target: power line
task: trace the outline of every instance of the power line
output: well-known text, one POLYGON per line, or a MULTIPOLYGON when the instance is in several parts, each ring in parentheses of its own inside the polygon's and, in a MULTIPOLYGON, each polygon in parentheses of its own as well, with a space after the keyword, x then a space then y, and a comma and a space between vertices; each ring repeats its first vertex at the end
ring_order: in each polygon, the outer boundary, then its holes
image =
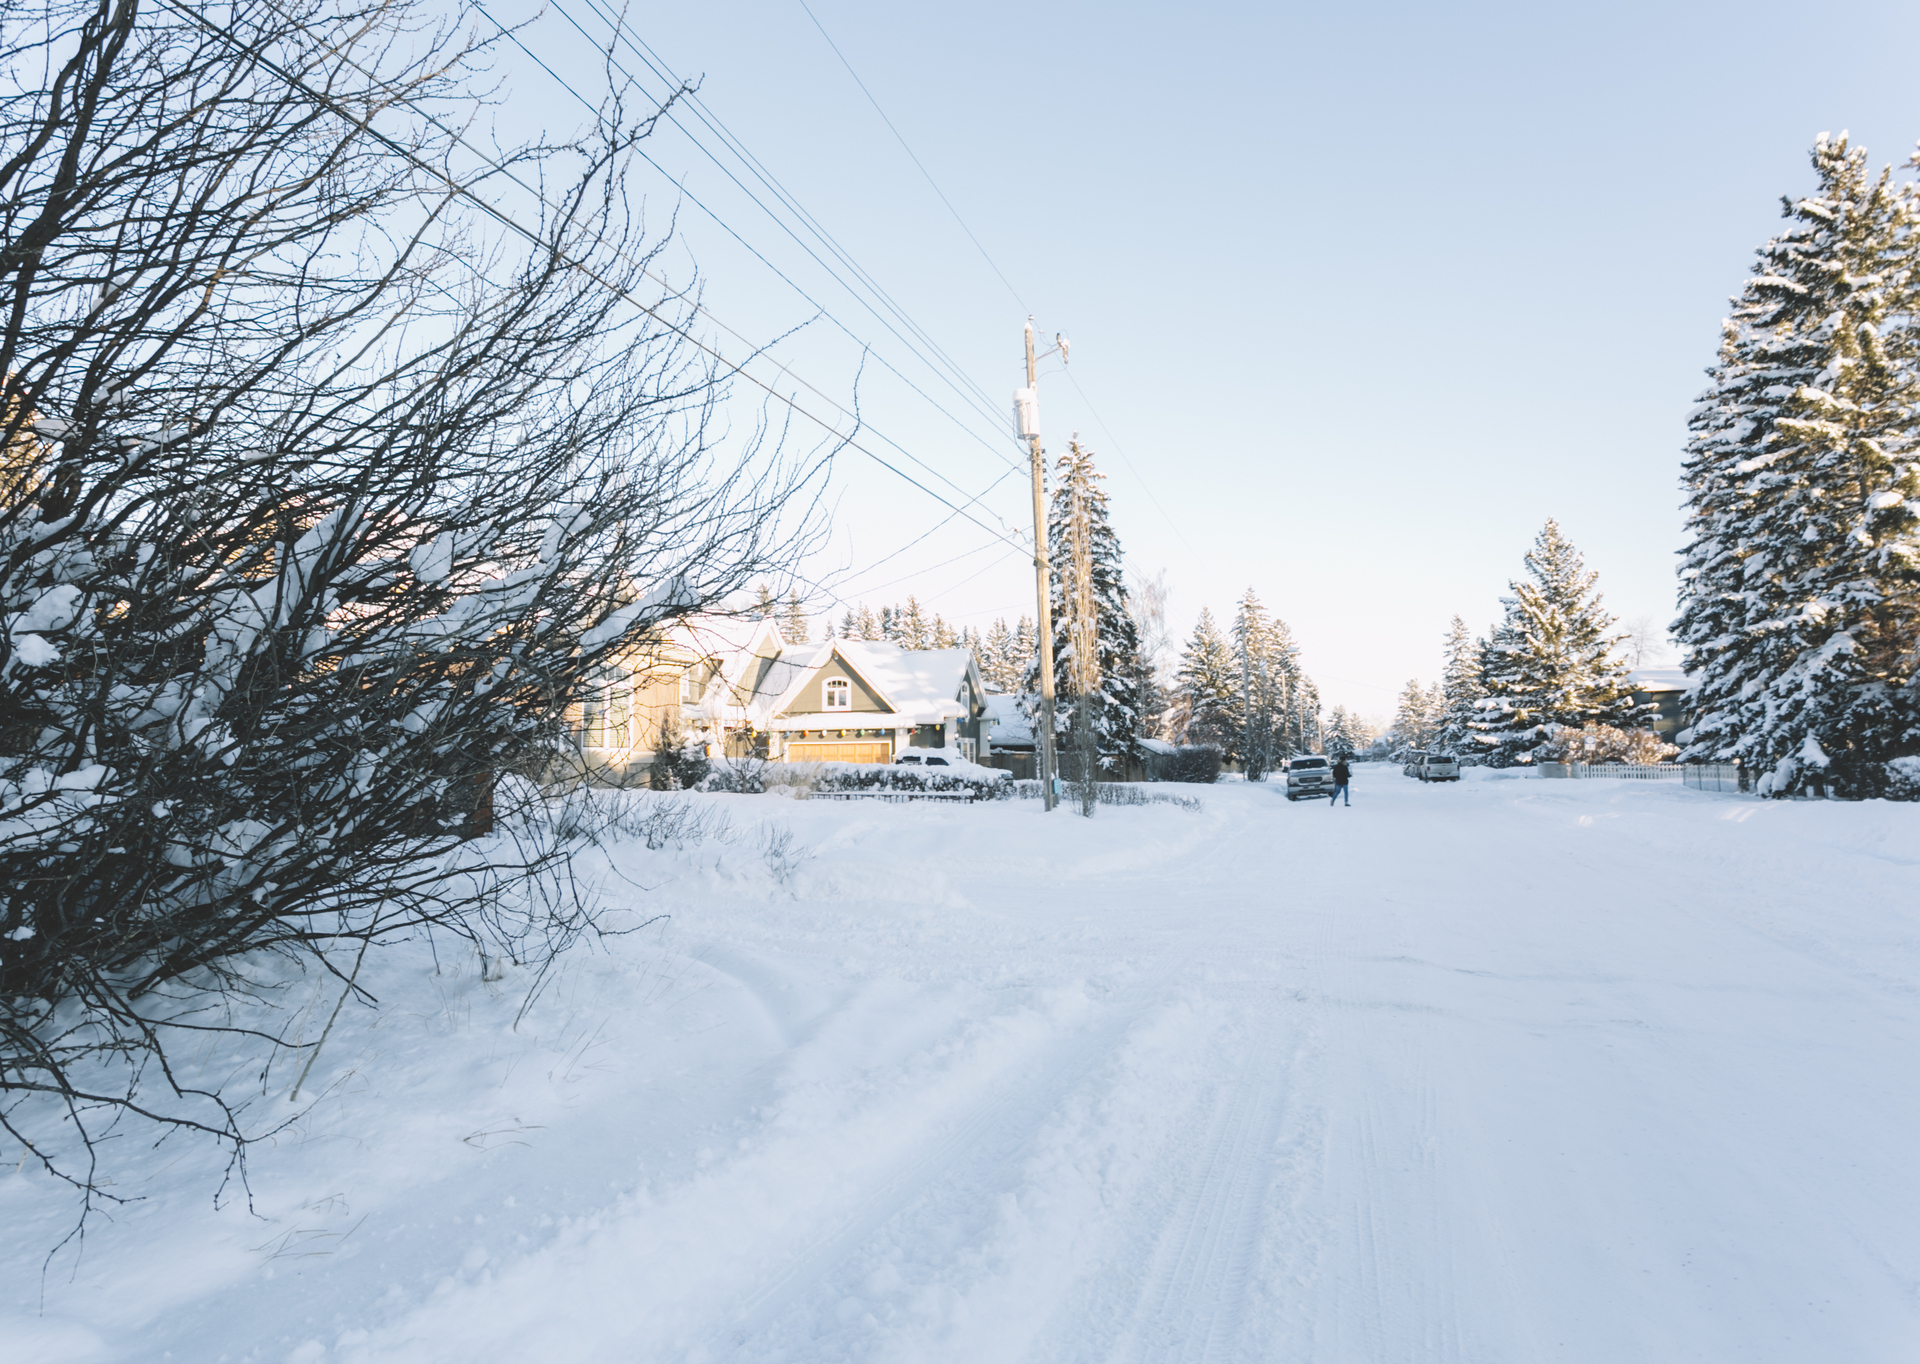
MULTIPOLYGON (((268 57, 249 48, 227 29, 178 0, 161 0, 165 5, 237 50, 247 58, 444 184, 448 190, 536 247, 553 252, 554 257, 634 307, 788 407, 792 411, 819 426, 843 444, 863 454, 982 529, 1025 553, 1026 547, 1008 533, 994 529, 856 441, 722 354, 582 261, 558 251, 503 210, 486 201, 470 187, 372 126, 268 57)), ((458 142, 482 162, 545 204, 546 200, 495 159, 487 157, 410 100, 406 104, 458 142)), ((596 239, 624 261, 626 254, 596 234, 596 239)), ((375 78, 349 58, 342 58, 370 79, 375 78)))
MULTIPOLYGON (((661 106, 666 118, 676 128, 812 259, 920 360, 981 415, 991 420, 997 419, 997 413, 979 385, 963 372, 901 308, 821 229, 811 224, 811 218, 783 188, 768 184, 769 190, 781 197, 781 201, 806 223, 832 252, 868 286, 906 326, 973 390, 972 394, 965 392, 931 360, 925 355, 885 317, 795 233, 790 226, 763 201, 673 115, 670 99, 661 106)), ((643 149, 635 147, 636 154, 678 187, 684 196, 784 283, 853 340, 860 341, 859 337, 835 315, 749 242, 699 197, 686 189, 643 149)), ((596 111, 595 106, 569 82, 540 57, 529 49, 517 34, 491 15, 481 3, 474 7, 509 40, 588 110, 596 111)), ((940 404, 877 352, 876 359, 917 394, 1003 460, 1012 461, 940 404)), ((549 5, 591 43, 594 39, 563 5, 555 0, 549 5)), ((663 80, 669 80, 669 90, 687 90, 663 65, 654 72, 663 80)), ((609 56, 611 67, 639 88, 643 88, 633 73, 609 56)), ((715 129, 716 134, 728 139, 730 147, 745 160, 751 160, 750 154, 731 146, 737 140, 715 129)), ((624 31, 616 27, 616 39, 625 39, 624 31)), ((767 176, 761 175, 762 184, 768 183, 767 176)))
MULTIPOLYGON (((991 411, 996 402, 907 314, 878 281, 858 263, 780 181, 694 92, 689 94, 688 107, 806 227, 955 372, 983 399, 991 411)), ((603 0, 582 0, 614 33, 617 41, 623 43, 671 88, 686 88, 686 84, 657 53, 624 23, 624 18, 612 15, 603 0)), ((669 120, 685 134, 686 129, 670 111, 669 120)), ((688 133, 689 139, 711 158, 711 153, 688 133)))
POLYGON ((901 134, 805 1, 799 0, 802 7, 849 74, 938 196, 986 262, 1024 311, 1032 311, 991 257, 901 134))

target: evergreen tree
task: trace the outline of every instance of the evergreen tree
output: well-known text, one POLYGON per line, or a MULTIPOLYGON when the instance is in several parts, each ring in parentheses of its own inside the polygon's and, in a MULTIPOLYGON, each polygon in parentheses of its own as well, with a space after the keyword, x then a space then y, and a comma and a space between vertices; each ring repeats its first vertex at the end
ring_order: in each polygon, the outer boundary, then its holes
POLYGON ((1209 610, 1203 607, 1182 652, 1176 675, 1176 703, 1180 711, 1182 741, 1189 744, 1212 744, 1230 758, 1237 753, 1237 737, 1234 733, 1233 712, 1238 686, 1238 669, 1229 646, 1220 633, 1209 610))
POLYGON ((1014 651, 1010 661, 1015 667, 1014 682, 1008 687, 1009 692, 1018 693, 1024 690, 1026 677, 1037 674, 1037 629, 1033 618, 1023 614, 1019 619, 1015 634, 1014 651))
POLYGON ((936 612, 929 631, 930 647, 937 649, 952 649, 960 646, 959 637, 941 615, 936 612))
POLYGON ((1473 756, 1481 746, 1475 740, 1472 724, 1478 717, 1478 704, 1484 692, 1481 674, 1482 643, 1474 638, 1462 618, 1456 615, 1452 620, 1445 646, 1445 661, 1441 684, 1441 700, 1434 745, 1463 757, 1473 756))
POLYGON ((1364 746, 1363 729, 1358 720, 1345 707, 1335 706, 1329 714, 1324 735, 1323 750, 1330 758, 1351 758, 1364 746))
POLYGON ((757 588, 758 595, 755 610, 755 618, 762 620, 776 620, 779 615, 778 599, 770 584, 762 581, 757 588))
POLYGON ((874 638, 889 642, 900 643, 902 634, 899 613, 894 607, 883 605, 878 615, 878 633, 874 638))
POLYGON ((932 629, 916 597, 910 594, 905 607, 895 609, 896 638, 903 648, 910 650, 921 650, 929 648, 932 642, 932 629))
POLYGON ((1484 656, 1484 695, 1478 703, 1479 718, 1472 722, 1476 737, 1496 767, 1531 762, 1533 750, 1551 738, 1561 726, 1631 722, 1636 713, 1624 664, 1613 652, 1624 636, 1610 633, 1615 621, 1605 610, 1596 588, 1597 574, 1586 570, 1580 554, 1562 535, 1556 522, 1549 518, 1525 559, 1527 577, 1510 584, 1513 595, 1505 599, 1506 616, 1484 656))
POLYGON ((1238 607, 1231 634, 1231 665, 1237 675, 1232 720, 1237 732, 1234 752, 1250 780, 1257 779, 1290 754, 1315 749, 1319 738, 1317 690, 1300 668, 1297 645, 1284 621, 1270 617, 1250 587, 1238 607))
POLYGON ((791 590, 787 604, 783 632, 785 640, 788 644, 804 644, 808 642, 809 634, 809 621, 797 588, 791 590))
POLYGON ((855 631, 849 632, 847 637, 867 641, 879 641, 888 637, 887 632, 879 618, 863 603, 859 608, 855 631))
MULTIPOLYGON (((1094 468, 1092 452, 1081 448, 1075 440, 1057 463, 1057 481, 1049 505, 1048 536, 1052 576, 1050 591, 1054 636, 1052 647, 1058 700, 1055 711, 1056 736, 1070 736, 1077 712, 1092 724, 1100 768, 1115 775, 1135 753, 1141 724, 1139 646, 1125 582, 1124 560, 1117 535, 1111 526, 1102 475, 1094 468), (1091 644, 1089 695, 1071 697, 1066 690, 1072 677, 1074 614, 1069 605, 1076 515, 1086 552, 1088 619, 1079 623, 1091 644)), ((1038 656, 1024 669, 1022 687, 1029 695, 1038 693, 1038 656)), ((1056 737, 1062 753, 1066 743, 1056 737)))
POLYGON ((1003 619, 996 619, 987 633, 981 653, 983 680, 989 691, 1005 694, 1017 691, 1019 687, 1020 669, 1014 636, 1003 619))
POLYGON ((1392 729, 1398 745, 1404 748, 1426 749, 1435 737, 1437 726, 1433 703, 1433 690, 1416 679, 1410 679, 1400 694, 1392 729))
POLYGON ((839 639, 859 639, 864 637, 861 632, 860 620, 853 607, 849 606, 843 613, 838 632, 839 639))
POLYGON ((1789 227, 1760 249, 1757 271, 1734 303, 1707 393, 1691 418, 1685 470, 1689 515, 1677 633, 1697 684, 1685 758, 1733 759, 1762 772, 1761 790, 1781 796, 1830 779, 1843 793, 1877 794, 1887 759, 1916 751, 1915 652, 1920 557, 1915 508, 1920 505, 1920 465, 1914 463, 1916 211, 1912 193, 1868 174, 1865 151, 1822 135, 1812 151, 1819 186, 1811 197, 1782 203, 1789 227))

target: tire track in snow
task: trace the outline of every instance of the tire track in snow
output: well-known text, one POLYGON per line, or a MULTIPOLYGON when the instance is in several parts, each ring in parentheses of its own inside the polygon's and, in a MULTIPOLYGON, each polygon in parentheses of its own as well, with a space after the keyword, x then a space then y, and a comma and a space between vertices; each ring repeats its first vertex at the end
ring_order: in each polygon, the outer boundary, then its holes
MULTIPOLYGON (((782 1316, 800 1305, 821 1300, 824 1288, 858 1258, 856 1252, 886 1227, 941 1191, 977 1189, 995 1183, 995 1174, 1015 1164, 1062 1099, 1084 1085, 1154 1010, 1165 1006, 1158 990, 1148 987, 1131 991, 1125 1004, 1111 1005, 1097 1023, 1054 1046, 1049 1056, 1030 1066, 1008 1087, 992 1087, 941 1138, 880 1178, 825 1234, 790 1248, 780 1269, 729 1307, 719 1359, 731 1361, 783 1356, 788 1343, 779 1331, 782 1316)), ((964 1207, 975 1207, 977 1199, 960 1199, 964 1207)))
POLYGON ((1274 1171, 1272 1159, 1284 1115, 1288 1069, 1278 1027, 1256 1029, 1244 1037, 1245 1054, 1231 1081, 1217 1095, 1213 1120, 1201 1155, 1185 1172, 1176 1209, 1159 1236, 1140 1295, 1140 1310, 1120 1357, 1157 1364, 1178 1364, 1224 1358, 1237 1345, 1270 1197, 1274 1171))

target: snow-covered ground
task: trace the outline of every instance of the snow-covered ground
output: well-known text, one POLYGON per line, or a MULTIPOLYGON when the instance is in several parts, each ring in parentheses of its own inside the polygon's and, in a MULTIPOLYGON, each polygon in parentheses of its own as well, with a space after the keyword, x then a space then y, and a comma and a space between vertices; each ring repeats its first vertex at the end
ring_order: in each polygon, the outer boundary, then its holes
MULTIPOLYGON (((83 1255, 40 1275, 40 1256, 71 1207, 31 1169, 0 1177, 0 1359, 84 1361, 1015 1361, 1909 1361, 1920 1347, 1920 806, 1758 802, 1652 784, 1488 778, 1429 788, 1366 765, 1351 809, 1288 803, 1274 789, 1229 782, 1203 791, 1204 810, 1104 808, 1090 821, 1025 802, 963 808, 700 796, 732 819, 731 841, 656 852, 624 845, 606 868, 609 890, 673 918, 579 957, 513 1031, 526 980, 398 948, 377 965, 382 1012, 346 1013, 314 1073, 325 1099, 252 1161, 252 1199, 212 1206, 218 1162, 190 1145, 115 1154, 117 1192, 145 1197, 90 1228, 83 1255), (812 858, 777 880, 761 824, 787 829, 812 858)), ((288 1109, 280 1075, 254 1116, 288 1109)))

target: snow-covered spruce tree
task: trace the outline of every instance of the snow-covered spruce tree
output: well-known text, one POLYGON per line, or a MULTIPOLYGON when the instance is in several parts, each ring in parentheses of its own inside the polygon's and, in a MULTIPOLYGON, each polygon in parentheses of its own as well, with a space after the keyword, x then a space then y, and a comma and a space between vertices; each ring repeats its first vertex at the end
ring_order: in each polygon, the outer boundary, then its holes
POLYGON ((1351 758, 1364 746, 1358 722, 1344 707, 1336 705, 1329 714, 1324 732, 1323 745, 1325 753, 1332 757, 1351 758))
MULTIPOLYGON (((1106 495, 1091 453, 1074 442, 1056 464, 1057 475, 1049 506, 1049 555, 1053 571, 1050 589, 1054 634, 1052 644, 1056 682, 1061 694, 1055 710, 1055 729, 1062 754, 1072 730, 1078 699, 1065 695, 1066 680, 1072 676, 1072 618, 1068 608, 1072 551, 1070 530, 1076 504, 1085 510, 1090 568, 1096 685, 1090 700, 1101 771, 1116 778, 1135 757, 1140 723, 1138 644, 1125 581, 1124 557, 1110 521, 1106 495)), ((1032 698, 1039 692, 1037 656, 1023 670, 1022 691, 1032 698)))
POLYGON ((987 632, 981 657, 983 680, 989 691, 1004 694, 1015 692, 1019 689, 1020 668, 1014 636, 1004 619, 996 619, 987 632))
POLYGON ((1317 738, 1318 696, 1301 674, 1297 647, 1285 623, 1269 616, 1251 587, 1238 605, 1229 641, 1230 665, 1237 673, 1230 716, 1237 731, 1237 752, 1249 780, 1257 780, 1292 753, 1311 748, 1317 738))
POLYGON ((1445 660, 1440 684, 1442 701, 1433 743, 1467 761, 1474 761, 1481 746, 1475 742, 1473 724, 1478 717, 1478 704, 1485 692, 1481 672, 1484 644, 1474 637, 1462 618, 1456 615, 1452 620, 1445 643, 1445 660))
POLYGON ((1692 416, 1685 469, 1690 537, 1680 572, 1682 604, 1675 630, 1697 684, 1685 758, 1735 760, 1759 771, 1761 791, 1786 796, 1815 783, 1859 796, 1879 793, 1887 760, 1920 750, 1914 689, 1919 569, 1920 462, 1916 462, 1915 207, 1912 192, 1868 173, 1865 150, 1823 135, 1812 150, 1818 185, 1812 196, 1782 204, 1790 226, 1760 249, 1757 272, 1734 302, 1708 392, 1692 416))
POLYGON ((1212 745, 1231 758, 1237 758, 1237 741, 1233 733, 1233 708, 1238 676, 1231 651, 1207 608, 1203 607, 1182 653, 1176 673, 1175 699, 1180 721, 1179 742, 1191 745, 1212 745))
POLYGON ((1401 748, 1424 749, 1433 742, 1437 730, 1436 717, 1433 710, 1431 689, 1417 679, 1410 679, 1400 694, 1392 727, 1396 742, 1401 748))
POLYGON ((1631 724, 1637 715, 1625 667, 1614 651, 1621 639, 1596 587, 1598 574, 1587 570, 1580 554, 1549 518, 1525 559, 1526 577, 1509 584, 1513 595, 1505 599, 1506 614, 1483 657, 1483 694, 1472 726, 1476 741, 1492 766, 1531 762, 1533 751, 1565 725, 1631 724))
POLYGON ((660 322, 625 300, 648 297, 649 248, 629 214, 622 166, 643 131, 611 118, 569 144, 507 154, 549 197, 506 232, 451 179, 472 54, 431 43, 436 27, 404 5, 289 3, 199 11, 89 2, 6 8, 0 27, 0 241, 1 450, 23 453, 0 506, 0 1128, 92 1195, 91 1144, 102 1130, 149 1120, 244 1143, 243 1116, 220 1088, 197 1088, 169 1063, 170 1043, 228 1027, 218 992, 252 993, 257 1009, 302 970, 347 982, 366 947, 421 928, 469 939, 489 955, 539 961, 591 924, 578 900, 527 894, 527 878, 563 853, 535 836, 485 838, 497 773, 540 771, 566 742, 566 707, 613 656, 659 624, 781 569, 793 472, 748 449, 721 460, 707 429, 720 388, 679 339, 692 311, 654 291, 660 322))
POLYGON ((784 641, 792 646, 809 643, 810 625, 804 605, 797 588, 790 591, 786 607, 782 630, 784 641))

